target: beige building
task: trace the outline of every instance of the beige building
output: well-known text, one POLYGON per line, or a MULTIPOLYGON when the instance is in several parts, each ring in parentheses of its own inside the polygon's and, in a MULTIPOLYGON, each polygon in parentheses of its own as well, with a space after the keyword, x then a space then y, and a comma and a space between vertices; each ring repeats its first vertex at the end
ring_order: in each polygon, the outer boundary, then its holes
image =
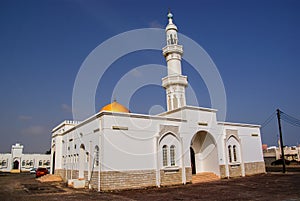
MULTIPOLYGON (((281 158, 281 150, 279 147, 273 146, 270 147, 264 146, 263 151, 264 158, 266 165, 271 165, 272 162, 281 158)), ((298 162, 299 164, 300 160, 300 147, 299 145, 297 146, 285 146, 284 149, 284 157, 286 160, 298 162)))

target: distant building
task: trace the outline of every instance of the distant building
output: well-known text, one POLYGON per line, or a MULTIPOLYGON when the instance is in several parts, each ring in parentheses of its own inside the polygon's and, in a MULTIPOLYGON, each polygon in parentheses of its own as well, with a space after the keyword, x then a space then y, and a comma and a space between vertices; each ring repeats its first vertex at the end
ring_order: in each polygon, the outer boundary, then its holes
MULTIPOLYGON (((281 152, 280 148, 275 146, 267 147, 267 145, 263 145, 263 152, 265 163, 267 166, 269 165, 276 160, 282 158, 281 152)), ((291 161, 295 161, 300 162, 300 147, 299 145, 297 146, 285 146, 284 149, 284 158, 287 160, 291 161)))
POLYGON ((14 145, 12 145, 11 153, 1 153, 0 156, 0 171, 3 172, 15 172, 13 173, 24 172, 28 171, 32 168, 43 167, 49 167, 50 165, 50 161, 51 155, 43 154, 23 154, 23 145, 17 143, 14 145))

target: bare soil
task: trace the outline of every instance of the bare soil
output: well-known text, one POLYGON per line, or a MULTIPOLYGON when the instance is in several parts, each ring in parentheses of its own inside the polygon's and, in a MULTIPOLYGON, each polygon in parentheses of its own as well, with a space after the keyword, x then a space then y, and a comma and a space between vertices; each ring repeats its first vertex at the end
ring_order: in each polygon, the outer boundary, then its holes
POLYGON ((278 172, 240 178, 232 179, 224 179, 214 182, 198 184, 191 184, 167 187, 130 190, 117 191, 100 193, 86 189, 77 190, 66 187, 64 183, 55 182, 49 183, 42 183, 36 180, 34 176, 27 173, 19 174, 0 173, 0 201, 36 201, 45 200, 50 201, 54 200, 65 201, 73 201, 82 200, 86 201, 93 200, 176 200, 270 200, 274 201, 279 200, 287 200, 300 201, 300 172, 289 172, 285 174, 278 172))

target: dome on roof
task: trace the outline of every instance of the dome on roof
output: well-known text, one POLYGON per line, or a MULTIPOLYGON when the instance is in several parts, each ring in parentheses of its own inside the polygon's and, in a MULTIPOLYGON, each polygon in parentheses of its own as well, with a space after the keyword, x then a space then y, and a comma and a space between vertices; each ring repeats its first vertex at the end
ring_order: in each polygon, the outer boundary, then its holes
POLYGON ((103 111, 118 112, 126 113, 130 113, 129 109, 127 109, 127 108, 116 101, 113 102, 103 107, 100 111, 100 112, 103 111))

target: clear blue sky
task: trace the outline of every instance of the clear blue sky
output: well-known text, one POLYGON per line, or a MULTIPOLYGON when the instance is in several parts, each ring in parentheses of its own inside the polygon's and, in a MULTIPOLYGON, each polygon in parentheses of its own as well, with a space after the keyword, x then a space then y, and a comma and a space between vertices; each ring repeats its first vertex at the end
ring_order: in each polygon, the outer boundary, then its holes
MULTIPOLYGON (((73 84, 81 64, 91 51, 107 39, 117 34, 134 29, 165 26, 167 22, 166 15, 169 7, 173 11, 175 22, 181 32, 201 45, 208 53, 216 64, 225 85, 227 97, 227 121, 262 124, 267 117, 278 108, 300 120, 300 95, 299 91, 300 81, 300 0, 230 0, 168 1, 154 0, 150 1, 130 0, 125 1, 119 0, 102 1, 98 0, 35 0, 19 1, 3 0, 0 3, 0 112, 0 152, 9 152, 12 144, 19 142, 25 145, 25 152, 44 152, 50 149, 51 129, 65 119, 72 119, 71 109, 73 84)), ((115 83, 121 76, 133 67, 149 63, 166 64, 162 55, 159 51, 144 51, 129 55, 114 63, 98 86, 96 101, 96 108, 100 108, 110 102, 112 90, 115 83)), ((147 113, 151 105, 158 104, 165 105, 164 89, 156 86, 148 86, 137 91, 130 102, 130 108, 133 112, 147 113)), ((200 76, 195 76, 192 69, 183 62, 183 73, 188 76, 190 83, 202 83, 196 93, 202 107, 210 107, 209 94, 200 76)), ((262 129, 263 142, 273 146, 277 141, 277 125, 275 119, 262 129)), ((300 128, 283 123, 285 144, 293 145, 300 141, 300 128)))

